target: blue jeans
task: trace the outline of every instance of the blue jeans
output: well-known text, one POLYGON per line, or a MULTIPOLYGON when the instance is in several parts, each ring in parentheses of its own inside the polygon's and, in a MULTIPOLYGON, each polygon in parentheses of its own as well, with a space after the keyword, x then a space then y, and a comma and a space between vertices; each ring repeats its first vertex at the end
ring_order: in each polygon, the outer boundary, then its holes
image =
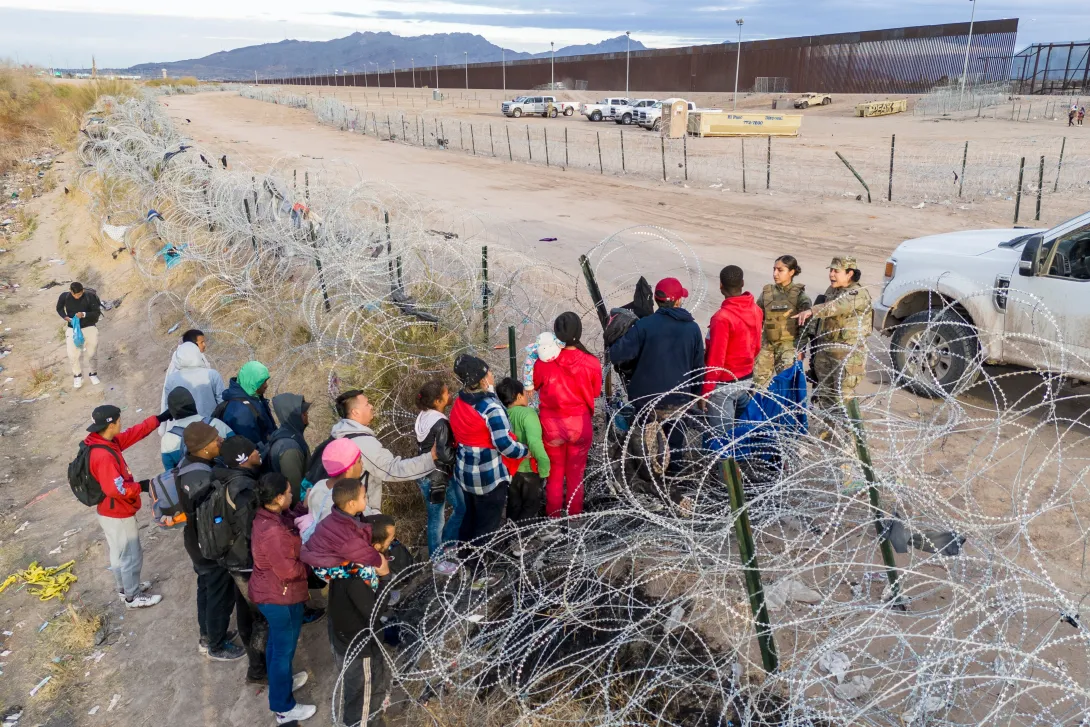
POLYGON ((712 434, 725 440, 731 437, 737 419, 745 410, 752 398, 752 379, 745 379, 737 382, 721 383, 708 395, 707 421, 713 431, 712 434))
POLYGON ((288 606, 271 604, 257 604, 258 608, 268 621, 269 631, 266 649, 266 668, 268 679, 269 707, 275 713, 285 713, 293 709, 296 704, 292 691, 292 683, 293 673, 292 664, 303 620, 304 602, 288 606))
POLYGON ((427 510, 427 536, 429 552, 429 557, 433 556, 441 545, 457 539, 459 531, 465 512, 465 504, 464 495, 456 482, 452 478, 447 484, 445 502, 436 504, 430 501, 431 482, 428 477, 417 479, 417 483, 423 495, 427 510), (450 505, 452 509, 451 517, 445 520, 445 505, 450 505))
POLYGON ((164 466, 164 471, 168 471, 177 466, 181 459, 181 449, 179 449, 169 453, 161 453, 161 460, 164 466))

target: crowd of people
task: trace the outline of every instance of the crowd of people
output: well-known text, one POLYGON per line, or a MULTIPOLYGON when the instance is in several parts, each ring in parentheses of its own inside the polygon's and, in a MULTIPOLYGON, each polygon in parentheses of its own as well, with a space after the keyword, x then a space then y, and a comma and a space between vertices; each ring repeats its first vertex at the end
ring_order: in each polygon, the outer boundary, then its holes
MULTIPOLYGON (((389 679, 375 610, 397 602, 397 592, 384 593, 392 576, 416 560, 396 538, 397 524, 382 511, 385 481, 416 481, 425 504, 427 553, 436 575, 451 576, 465 568, 474 591, 494 587, 503 576, 478 567, 487 543, 503 523, 578 515, 583 511, 584 475, 594 436, 593 415, 603 389, 603 360, 586 349, 580 316, 566 311, 528 349, 522 377, 497 380, 487 362, 466 352, 452 363, 458 391, 441 378, 424 383, 417 396, 416 457, 399 457, 389 450, 371 427, 376 413, 364 390, 345 391, 333 402, 338 418, 324 441, 312 447, 307 438, 311 403, 294 392, 267 398, 271 374, 262 362, 247 361, 226 384, 205 357, 208 339, 200 330, 186 330, 165 374, 161 413, 123 430, 117 406, 98 406, 68 477, 78 498, 97 509, 119 595, 126 608, 151 608, 162 600, 141 577, 142 553, 135 516, 147 492, 159 527, 179 530, 195 574, 198 652, 217 662, 247 659, 247 682, 268 684, 269 706, 279 724, 308 719, 317 709, 294 698, 308 674, 293 672, 292 661, 303 626, 326 617, 333 672, 344 676, 338 717, 346 724, 383 725, 389 679), (125 461, 124 451, 158 430, 164 473, 137 482, 125 461), (326 588, 325 609, 309 605, 326 588)), ((755 390, 811 352, 816 405, 829 408, 853 393, 864 368, 863 339, 870 330, 870 300, 853 257, 836 257, 829 266, 830 288, 813 303, 795 278, 802 270, 787 254, 774 261, 773 279, 756 298, 746 290, 741 268, 728 264, 719 274, 723 302, 704 333, 683 304, 689 293, 678 280, 668 277, 624 309, 615 309, 605 336, 609 363, 623 376, 630 414, 652 407, 665 413, 698 403, 712 429, 727 436, 755 390)), ((78 383, 85 357, 91 382, 97 384, 92 330, 98 321, 98 299, 76 282, 56 307, 69 326, 69 356, 78 383)), ((671 446, 683 446, 676 429, 669 433, 671 446)))

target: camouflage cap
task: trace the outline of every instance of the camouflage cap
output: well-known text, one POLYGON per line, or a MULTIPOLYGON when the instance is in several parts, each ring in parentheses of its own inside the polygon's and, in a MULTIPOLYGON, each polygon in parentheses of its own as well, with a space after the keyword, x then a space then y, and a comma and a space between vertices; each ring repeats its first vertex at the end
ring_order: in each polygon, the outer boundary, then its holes
POLYGON ((847 270, 859 270, 855 256, 838 256, 833 258, 828 269, 847 270))

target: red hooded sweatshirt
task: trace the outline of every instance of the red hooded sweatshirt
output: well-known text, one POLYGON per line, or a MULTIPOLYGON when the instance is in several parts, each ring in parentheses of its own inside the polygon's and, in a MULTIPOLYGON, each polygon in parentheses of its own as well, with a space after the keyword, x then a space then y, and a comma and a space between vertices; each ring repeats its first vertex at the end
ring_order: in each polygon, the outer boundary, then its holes
POLYGON ((91 450, 89 457, 89 469, 104 493, 105 499, 97 505, 97 513, 105 517, 126 518, 134 516, 141 506, 141 486, 133 478, 122 452, 149 435, 157 429, 159 422, 157 417, 153 416, 117 434, 112 440, 106 440, 98 433, 89 433, 84 442, 88 445, 100 445, 115 450, 113 454, 97 446, 91 450))
POLYGON ((763 312, 749 292, 726 298, 719 309, 711 318, 705 348, 705 366, 712 370, 707 371, 702 394, 706 395, 714 390, 718 384, 740 380, 752 375, 756 357, 761 347, 763 319, 763 312))
POLYGON ((564 348, 556 359, 550 362, 538 360, 534 366, 533 378, 534 386, 540 397, 540 417, 553 419, 594 414, 595 400, 601 392, 603 379, 601 363, 597 357, 578 350, 564 348))

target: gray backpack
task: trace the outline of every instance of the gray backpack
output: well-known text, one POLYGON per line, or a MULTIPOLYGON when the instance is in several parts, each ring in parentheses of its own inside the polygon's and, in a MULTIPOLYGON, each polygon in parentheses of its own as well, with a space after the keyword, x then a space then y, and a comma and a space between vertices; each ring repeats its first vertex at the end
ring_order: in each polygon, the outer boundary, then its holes
MULTIPOLYGON (((179 452, 180 452, 180 458, 186 457, 188 453, 184 438, 185 427, 179 426, 175 426, 168 429, 169 433, 173 434, 178 437, 181 441, 179 452)), ((206 424, 210 424, 214 417, 210 416, 206 416, 201 419, 202 422, 206 424)))
POLYGON ((183 528, 187 521, 185 502, 188 496, 179 489, 180 476, 199 469, 210 470, 207 464, 199 462, 183 462, 177 466, 160 474, 150 481, 149 492, 152 499, 154 515, 158 526, 165 530, 183 528))

